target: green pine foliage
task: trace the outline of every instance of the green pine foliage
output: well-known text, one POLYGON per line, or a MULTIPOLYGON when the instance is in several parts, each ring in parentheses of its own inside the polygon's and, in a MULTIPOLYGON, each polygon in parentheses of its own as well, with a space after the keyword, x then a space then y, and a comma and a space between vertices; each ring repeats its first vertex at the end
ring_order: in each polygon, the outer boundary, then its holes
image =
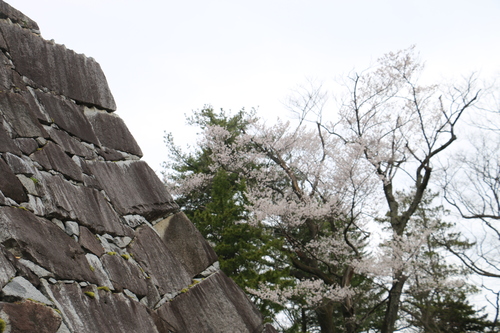
MULTIPOLYGON (((210 180, 203 189, 180 195, 176 200, 184 212, 214 249, 219 258, 221 270, 232 279, 244 290, 248 288, 257 289, 260 283, 277 284, 289 284, 289 273, 287 268, 281 264, 286 260, 281 250, 284 241, 270 230, 261 225, 255 226, 247 223, 248 212, 246 208, 247 202, 245 196, 246 186, 245 179, 237 174, 229 172, 221 168, 213 171, 210 149, 202 148, 190 153, 185 153, 173 144, 173 138, 167 134, 166 140, 171 156, 171 161, 169 165, 165 165, 164 178, 167 182, 174 183, 194 173, 208 175, 210 180)), ((245 131, 247 113, 243 110, 232 116, 226 115, 224 111, 217 113, 210 107, 206 107, 188 118, 188 123, 203 129, 207 126, 218 125, 228 130, 232 135, 228 140, 228 145, 245 131)), ((268 301, 259 299, 249 294, 269 322, 283 308, 268 301)))

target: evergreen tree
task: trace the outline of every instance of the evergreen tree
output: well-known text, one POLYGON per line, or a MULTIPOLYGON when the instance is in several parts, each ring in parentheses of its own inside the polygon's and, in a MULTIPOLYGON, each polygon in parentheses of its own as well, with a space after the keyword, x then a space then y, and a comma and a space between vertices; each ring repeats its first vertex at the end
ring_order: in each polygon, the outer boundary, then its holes
MULTIPOLYGON (((253 226, 248 223, 247 201, 245 196, 246 186, 245 179, 238 174, 215 167, 211 158, 211 150, 202 146, 192 153, 185 153, 178 147, 174 145, 172 136, 168 134, 165 139, 170 152, 170 162, 164 164, 164 181, 170 186, 180 207, 214 249, 219 258, 221 270, 232 279, 244 290, 248 288, 257 288, 260 283, 275 284, 290 284, 288 266, 282 262, 286 259, 280 250, 284 241, 263 226, 253 226), (179 192, 178 181, 194 174, 198 174, 204 183, 194 191, 179 192)), ((229 146, 245 129, 249 114, 243 110, 231 117, 222 110, 217 114, 211 107, 207 106, 188 119, 188 123, 203 129, 209 126, 220 126, 228 130, 232 135, 226 140, 229 146)), ((249 295, 259 307, 260 310, 269 321, 283 308, 274 303, 249 295)))

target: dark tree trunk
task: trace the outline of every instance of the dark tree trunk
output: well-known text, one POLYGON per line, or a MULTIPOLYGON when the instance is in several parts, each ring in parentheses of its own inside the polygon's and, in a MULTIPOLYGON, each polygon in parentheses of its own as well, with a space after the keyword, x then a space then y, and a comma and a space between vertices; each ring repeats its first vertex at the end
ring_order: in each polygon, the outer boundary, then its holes
MULTIPOLYGON (((354 305, 350 296, 347 296, 344 300, 342 306, 342 312, 344 319, 345 333, 355 333, 357 328, 356 321, 354 305)), ((354 275, 354 270, 351 266, 347 266, 344 273, 341 286, 344 288, 351 286, 351 281, 354 275)))
POLYGON ((334 333, 335 331, 333 319, 334 307, 334 303, 331 301, 325 301, 323 305, 320 306, 315 310, 321 330, 321 333, 334 333))
POLYGON ((303 333, 307 333, 307 317, 306 312, 304 308, 302 308, 301 311, 301 332, 303 333))
POLYGON ((388 303, 382 328, 380 333, 393 333, 395 329, 395 324, 398 317, 398 313, 402 291, 407 278, 401 272, 396 275, 398 276, 397 280, 393 283, 392 287, 389 293, 388 303))

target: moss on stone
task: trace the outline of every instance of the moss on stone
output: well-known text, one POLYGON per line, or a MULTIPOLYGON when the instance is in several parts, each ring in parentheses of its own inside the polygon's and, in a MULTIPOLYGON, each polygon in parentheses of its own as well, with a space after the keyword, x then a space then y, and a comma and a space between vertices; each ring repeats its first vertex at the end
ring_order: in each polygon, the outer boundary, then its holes
POLYGON ((0 333, 3 333, 5 330, 6 326, 6 322, 2 319, 0 319, 0 333))
POLYGON ((87 291, 85 292, 84 293, 84 294, 91 298, 95 298, 95 293, 93 292, 87 291))
POLYGON ((118 253, 116 252, 107 252, 108 255, 115 255, 118 253))
POLYGON ((130 258, 130 256, 126 254, 123 254, 120 256, 126 260, 129 260, 130 258))
POLYGON ((99 290, 103 290, 107 292, 110 292, 111 291, 109 287, 105 286, 100 286, 96 288, 99 290))

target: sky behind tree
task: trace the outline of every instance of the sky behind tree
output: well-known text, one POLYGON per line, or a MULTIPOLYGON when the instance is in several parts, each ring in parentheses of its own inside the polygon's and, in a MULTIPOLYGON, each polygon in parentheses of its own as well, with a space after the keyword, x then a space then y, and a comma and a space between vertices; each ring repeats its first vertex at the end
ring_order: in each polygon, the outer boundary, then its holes
POLYGON ((227 0, 211 1, 127 0, 6 0, 9 4, 26 14, 38 23, 43 37, 95 58, 101 64, 118 106, 117 113, 123 118, 145 154, 144 158, 157 172, 168 154, 163 142, 164 131, 172 132, 179 143, 194 142, 194 131, 185 124, 184 115, 207 104, 236 111, 242 108, 258 107, 258 114, 265 118, 287 117, 287 110, 283 104, 291 90, 308 79, 327 82, 354 69, 361 70, 369 66, 385 53, 414 45, 426 63, 428 78, 456 77, 476 71, 485 76, 499 75, 500 68, 500 2, 496 0, 438 0, 401 1, 393 0, 356 0, 350 1, 330 0, 255 0, 251 1, 227 0))

